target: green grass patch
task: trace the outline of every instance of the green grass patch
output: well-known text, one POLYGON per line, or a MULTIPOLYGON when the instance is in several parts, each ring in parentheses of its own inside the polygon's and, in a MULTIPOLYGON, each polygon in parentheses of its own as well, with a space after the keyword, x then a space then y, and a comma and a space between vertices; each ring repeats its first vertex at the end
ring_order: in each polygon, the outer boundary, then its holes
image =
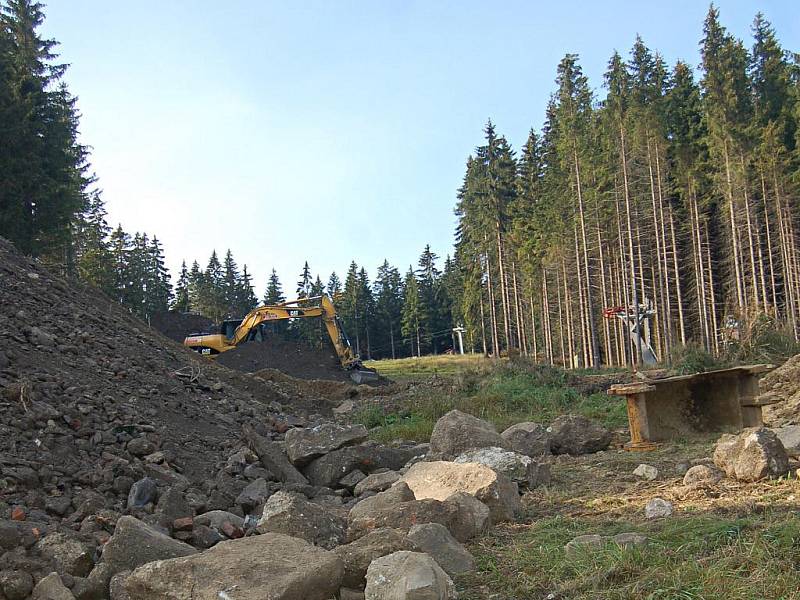
MULTIPOLYGON (((485 361, 472 363, 451 372, 452 385, 435 387, 412 395, 403 402, 400 409, 387 412, 380 406, 370 406, 356 414, 355 420, 372 429, 374 438, 383 441, 395 439, 408 439, 427 441, 437 419, 451 410, 457 409, 492 422, 501 431, 512 424, 524 421, 549 423, 559 415, 570 413, 581 414, 611 427, 625 426, 627 419, 624 402, 603 393, 583 394, 572 385, 575 376, 561 369, 516 361, 485 361)), ((408 363, 402 372, 409 374, 408 363)))
POLYGON ((540 520, 523 531, 497 530, 470 547, 478 561, 480 571, 460 581, 465 600, 484 598, 483 590, 490 589, 501 598, 640 599, 729 599, 798 598, 800 594, 800 572, 797 568, 800 557, 800 517, 764 514, 737 519, 727 519, 712 515, 677 517, 655 522, 641 523, 571 519, 558 516, 540 520), (612 535, 626 531, 642 532, 651 542, 643 549, 623 549, 611 543, 602 549, 586 550, 567 556, 563 546, 575 536, 591 533, 612 535))

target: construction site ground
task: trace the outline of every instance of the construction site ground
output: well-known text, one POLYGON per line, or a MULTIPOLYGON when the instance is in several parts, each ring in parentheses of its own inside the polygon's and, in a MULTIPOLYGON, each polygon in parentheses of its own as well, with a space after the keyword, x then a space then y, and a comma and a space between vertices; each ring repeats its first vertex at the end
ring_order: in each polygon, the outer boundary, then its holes
MULTIPOLYGON (((435 420, 454 407, 490 421, 500 430, 521 420, 548 423, 564 413, 579 413, 615 431, 610 450, 577 457, 549 457, 553 481, 524 495, 524 514, 514 523, 499 525, 469 545, 478 560, 478 572, 456 580, 462 599, 581 598, 800 598, 800 484, 795 476, 797 464, 781 479, 745 484, 726 479, 706 489, 684 488, 681 471, 688 465, 709 460, 717 436, 697 436, 662 444, 652 453, 631 453, 621 449, 628 436, 624 402, 605 393, 610 385, 633 377, 625 370, 570 372, 520 359, 495 361, 476 356, 445 356, 369 363, 393 382, 378 387, 356 386, 346 379, 316 379, 310 370, 303 379, 257 363, 246 374, 192 353, 91 288, 56 277, 0 240, 0 411, 0 518, 9 519, 21 507, 39 527, 65 526, 53 512, 65 498, 75 506, 118 507, 128 493, 118 483, 147 476, 185 477, 192 490, 201 488, 212 498, 226 488, 226 459, 241 443, 244 425, 267 439, 279 439, 289 426, 333 419, 364 423, 375 441, 429 440, 435 420), (567 555, 564 545, 577 535, 637 532, 648 536, 648 546, 628 551, 612 546, 567 555), (673 503, 676 511, 669 517, 647 521, 643 508, 648 499, 658 496, 673 503), (159 448, 154 463, 119 449, 136 437, 159 448), (641 481, 632 472, 642 462, 658 468, 654 481, 641 481)), ((787 409, 798 394, 796 361, 770 377, 770 390, 781 402, 780 423, 797 422, 797 413, 787 409)), ((6 570, 45 569, 33 558, 6 553, 6 570)))

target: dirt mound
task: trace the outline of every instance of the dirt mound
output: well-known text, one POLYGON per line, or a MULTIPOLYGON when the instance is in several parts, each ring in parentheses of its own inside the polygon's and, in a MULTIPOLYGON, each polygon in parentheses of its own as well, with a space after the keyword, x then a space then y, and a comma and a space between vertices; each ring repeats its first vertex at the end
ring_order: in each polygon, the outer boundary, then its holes
POLYGON ((349 374, 342 369, 333 347, 321 349, 300 342, 287 340, 278 336, 270 336, 262 342, 250 341, 220 355, 216 359, 219 364, 235 370, 251 373, 265 369, 274 369, 298 379, 317 379, 350 382, 349 374))
POLYGON ((284 420, 286 411, 330 412, 326 402, 297 392, 283 385, 247 377, 218 366, 162 336, 95 289, 58 278, 15 251, 12 245, 0 238, 0 393, 0 500, 12 504, 21 501, 32 484, 36 494, 72 494, 73 486, 94 488, 111 501, 119 500, 113 483, 118 476, 137 478, 147 472, 146 463, 126 450, 132 438, 146 437, 150 446, 163 452, 171 469, 198 483, 213 475, 220 451, 238 441, 243 423, 251 423, 267 435, 284 420))
POLYGON ((215 328, 213 321, 201 315, 171 311, 155 314, 150 320, 150 325, 167 337, 175 341, 182 343, 187 335, 194 333, 211 333, 215 328))
POLYGON ((781 366, 765 376, 760 383, 761 394, 759 400, 775 403, 763 407, 764 422, 773 427, 791 424, 800 424, 800 355, 796 355, 781 366))

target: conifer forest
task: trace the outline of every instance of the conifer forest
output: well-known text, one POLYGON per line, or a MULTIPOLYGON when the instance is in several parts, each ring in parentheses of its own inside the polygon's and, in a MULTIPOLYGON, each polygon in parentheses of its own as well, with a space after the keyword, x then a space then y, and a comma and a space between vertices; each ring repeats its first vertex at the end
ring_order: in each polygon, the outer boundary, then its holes
POLYGON ((428 246, 404 265, 344 265, 338 274, 313 272, 314 257, 298 258, 298 281, 282 282, 274 269, 267 281, 254 281, 246 265, 237 265, 233 250, 218 248, 208 257, 186 257, 179 273, 167 273, 164 248, 154 233, 128 232, 107 222, 100 181, 94 176, 89 149, 78 142, 80 119, 74 97, 62 79, 68 67, 59 62, 57 41, 42 37, 43 5, 29 0, 1 0, 0 9, 0 234, 46 265, 96 287, 143 318, 165 310, 200 313, 216 321, 241 316, 259 304, 330 294, 359 353, 366 358, 400 357, 458 350, 453 328, 463 326, 465 350, 494 355, 517 353, 572 368, 634 364, 642 359, 622 320, 612 318, 615 307, 645 306, 651 314, 646 330, 655 354, 663 362, 689 346, 717 356, 755 331, 800 338, 800 206, 800 56, 781 45, 778 33, 763 14, 754 15, 751 40, 730 35, 714 5, 698 28, 699 52, 695 63, 670 64, 638 37, 627 53, 611 53, 603 81, 588 81, 578 55, 568 54, 554 67, 555 80, 545 115, 530 115, 532 126, 523 148, 513 148, 495 122, 475 123, 477 145, 466 158, 462 184, 451 198, 458 222, 452 255, 440 257, 428 246))

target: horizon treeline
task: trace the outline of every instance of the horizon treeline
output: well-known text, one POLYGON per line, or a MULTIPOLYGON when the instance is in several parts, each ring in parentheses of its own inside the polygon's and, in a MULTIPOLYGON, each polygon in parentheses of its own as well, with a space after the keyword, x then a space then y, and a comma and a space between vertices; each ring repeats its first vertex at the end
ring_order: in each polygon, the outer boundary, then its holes
POLYGON ((571 366, 622 365, 637 361, 639 353, 621 319, 603 319, 604 308, 646 305, 655 311, 648 325, 654 350, 665 361, 675 349, 693 343, 716 355, 760 321, 797 339, 800 325, 800 262, 797 255, 800 102, 798 56, 783 50, 770 23, 760 13, 754 18, 752 48, 729 34, 720 22, 718 10, 712 5, 704 22, 699 70, 681 61, 670 66, 638 36, 628 56, 612 53, 603 82, 604 96, 594 93, 576 55, 568 53, 557 67, 556 90, 549 100, 542 130, 532 131, 518 156, 491 121, 484 127, 485 140, 468 159, 459 197, 456 261, 462 273, 463 292, 456 318, 464 321, 471 344, 490 354, 512 350, 571 366))
MULTIPOLYGON (((174 291, 173 310, 204 315, 216 323, 226 319, 239 319, 258 305, 275 305, 294 299, 304 300, 327 294, 334 300, 338 314, 356 352, 366 358, 388 358, 441 352, 453 347, 452 304, 458 288, 458 273, 451 258, 447 256, 440 271, 436 253, 426 246, 418 259, 416 269, 410 265, 404 275, 386 260, 377 268, 373 282, 366 268, 352 261, 343 279, 334 271, 324 282, 320 275, 315 275, 306 260, 294 288, 284 286, 274 268, 267 280, 263 297, 257 298, 246 264, 240 272, 231 251, 227 250, 224 261, 220 263, 217 252, 213 251, 204 269, 195 259, 190 267, 182 263, 174 291)), ((271 323, 272 333, 318 345, 326 339, 321 327, 303 320, 289 323, 271 323)))

